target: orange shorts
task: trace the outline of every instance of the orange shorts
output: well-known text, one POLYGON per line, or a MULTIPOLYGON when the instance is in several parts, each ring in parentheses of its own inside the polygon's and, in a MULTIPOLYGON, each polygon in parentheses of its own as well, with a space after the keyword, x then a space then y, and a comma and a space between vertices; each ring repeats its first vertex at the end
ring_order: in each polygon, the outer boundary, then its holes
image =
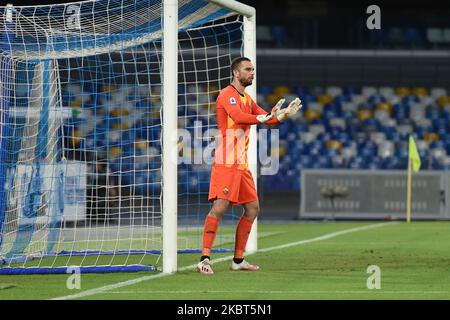
POLYGON ((208 201, 212 202, 218 198, 228 200, 232 206, 246 203, 258 200, 255 186, 251 172, 248 170, 239 170, 235 167, 217 166, 212 166, 208 201))

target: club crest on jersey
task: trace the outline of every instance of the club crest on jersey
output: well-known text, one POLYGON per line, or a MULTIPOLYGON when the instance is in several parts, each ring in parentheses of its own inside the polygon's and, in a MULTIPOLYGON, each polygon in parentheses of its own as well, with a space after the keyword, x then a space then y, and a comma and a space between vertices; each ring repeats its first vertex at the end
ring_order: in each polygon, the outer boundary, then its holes
POLYGON ((235 98, 234 97, 230 97, 230 104, 232 105, 236 105, 236 103, 237 103, 235 98))

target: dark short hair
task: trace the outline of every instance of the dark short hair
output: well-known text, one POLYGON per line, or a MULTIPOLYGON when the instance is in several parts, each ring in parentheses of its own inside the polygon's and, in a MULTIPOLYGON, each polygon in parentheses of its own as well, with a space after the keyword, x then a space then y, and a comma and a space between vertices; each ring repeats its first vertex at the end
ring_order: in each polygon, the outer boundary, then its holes
POLYGON ((231 65, 231 72, 233 76, 233 71, 238 69, 239 68, 242 61, 247 61, 251 62, 251 60, 249 58, 245 57, 240 57, 233 59, 231 65))

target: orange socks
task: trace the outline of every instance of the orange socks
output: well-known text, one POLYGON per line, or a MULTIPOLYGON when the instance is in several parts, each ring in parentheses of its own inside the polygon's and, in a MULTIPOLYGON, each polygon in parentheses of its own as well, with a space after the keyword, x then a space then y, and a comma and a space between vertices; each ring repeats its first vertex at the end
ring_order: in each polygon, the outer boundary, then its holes
MULTIPOLYGON (((235 241, 235 245, 234 258, 241 259, 244 257, 244 253, 247 242, 252 226, 253 222, 244 216, 242 216, 239 221, 237 225, 235 241)), ((220 220, 213 216, 208 215, 205 220, 203 235, 202 252, 202 256, 210 256, 211 249, 215 240, 220 222, 220 220)))
POLYGON ((217 232, 220 222, 220 220, 213 216, 209 215, 208 215, 205 220, 203 235, 202 254, 202 256, 210 256, 210 252, 217 234, 217 232))
POLYGON ((241 216, 241 217, 238 223, 236 231, 235 246, 234 258, 241 259, 245 258, 244 257, 244 253, 246 245, 252 226, 253 221, 250 220, 244 216, 241 216))

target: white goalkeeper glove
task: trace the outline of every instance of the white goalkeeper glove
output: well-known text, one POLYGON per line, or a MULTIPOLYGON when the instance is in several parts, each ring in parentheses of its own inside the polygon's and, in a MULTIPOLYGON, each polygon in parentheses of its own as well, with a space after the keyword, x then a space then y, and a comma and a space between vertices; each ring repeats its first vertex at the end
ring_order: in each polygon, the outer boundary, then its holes
POLYGON ((285 99, 280 99, 274 107, 272 108, 271 113, 274 116, 276 116, 276 113, 281 107, 284 103, 285 101, 285 99))
POLYGON ((294 116, 297 112, 299 110, 302 108, 301 100, 299 98, 295 98, 287 107, 283 109, 280 109, 281 105, 284 103, 284 99, 281 99, 277 104, 272 110, 272 112, 277 119, 281 122, 282 122, 294 116))
POLYGON ((266 113, 268 114, 257 115, 256 118, 260 123, 264 123, 269 120, 273 118, 274 115, 271 113, 266 113))
POLYGON ((260 123, 264 123, 269 120, 275 117, 281 122, 288 119, 289 118, 296 114, 297 111, 302 107, 300 98, 296 98, 289 104, 287 108, 284 109, 280 109, 283 104, 284 104, 285 100, 286 99, 280 99, 277 103, 272 109, 270 113, 263 115, 259 115, 256 117, 257 119, 260 123))
POLYGON ((255 118, 261 123, 264 123, 269 120, 276 116, 276 112, 282 105, 285 101, 285 99, 280 99, 274 107, 272 108, 271 113, 268 113, 263 115, 259 115, 255 118))

